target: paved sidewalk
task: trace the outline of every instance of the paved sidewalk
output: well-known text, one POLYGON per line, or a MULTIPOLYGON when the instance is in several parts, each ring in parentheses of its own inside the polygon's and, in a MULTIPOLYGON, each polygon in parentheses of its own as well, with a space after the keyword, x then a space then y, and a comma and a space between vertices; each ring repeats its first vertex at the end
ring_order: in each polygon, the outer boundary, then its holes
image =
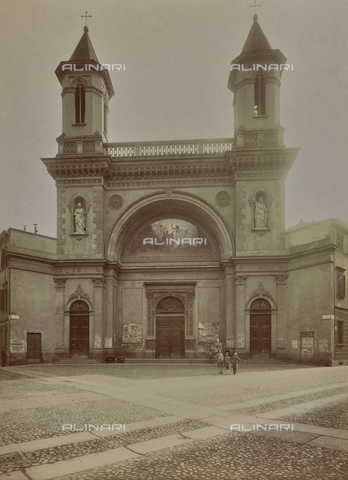
MULTIPOLYGON (((296 450, 298 459, 293 478, 348 478, 348 430, 315 426, 297 422, 291 423, 286 420, 289 416, 302 414, 317 408, 326 409, 330 404, 348 401, 348 369, 342 368, 337 376, 338 370, 318 369, 304 370, 295 374, 288 370, 284 376, 264 371, 255 379, 255 373, 223 378, 217 376, 167 379, 147 382, 123 379, 109 379, 106 383, 104 375, 57 377, 43 377, 40 372, 30 371, 30 377, 39 380, 32 380, 52 387, 53 392, 70 385, 80 393, 53 396, 56 400, 50 404, 50 395, 47 391, 33 409, 34 400, 21 406, 20 400, 13 402, 13 409, 7 400, 0 402, 0 411, 9 413, 14 409, 17 413, 52 407, 52 413, 58 404, 67 408, 75 401, 77 410, 85 405, 98 405, 102 399, 116 402, 118 406, 129 405, 151 412, 152 418, 136 422, 127 422, 124 432, 95 429, 44 439, 0 446, 0 462, 10 455, 24 458, 11 462, 3 462, 2 472, 11 475, 4 477, 13 480, 82 479, 102 479, 136 478, 136 473, 149 475, 148 465, 154 462, 163 468, 173 455, 190 459, 189 470, 164 468, 165 474, 156 473, 158 479, 185 478, 187 474, 199 476, 191 478, 273 478, 286 478, 287 473, 280 477, 279 464, 272 465, 268 476, 262 477, 264 454, 252 469, 246 466, 237 473, 233 469, 236 464, 231 449, 244 446, 246 458, 250 460, 249 448, 264 449, 271 456, 277 451, 296 450), (276 395, 259 396, 257 385, 246 401, 230 403, 230 396, 223 396, 226 388, 240 390, 243 386, 260 381, 271 382, 274 376, 279 380, 282 376, 283 386, 277 385, 276 395), (203 474, 205 458, 195 462, 192 451, 210 450, 213 463, 211 476, 199 477, 203 474), (300 468, 304 451, 310 451, 309 458, 319 457, 315 468, 323 464, 316 476, 300 468), (215 395, 219 397, 218 405, 210 406, 210 399, 195 398, 194 393, 204 388, 215 389, 215 395), (229 445, 229 455, 219 470, 215 452, 219 451, 225 457, 224 445, 229 445), (290 380, 298 385, 310 387, 290 392, 288 386, 290 380), (317 373, 317 382, 307 381, 317 373), (174 391, 179 398, 182 393, 183 400, 171 397, 174 391), (196 402, 188 401, 186 391, 196 402), (16 462, 23 467, 16 470, 16 462), (328 474, 330 468, 335 477, 328 474), (288 393, 278 393, 281 389, 288 393), (311 387, 316 383, 322 386, 311 387), (302 470, 303 477, 298 476, 302 470)), ((9 372, 27 376, 27 370, 19 367, 9 367, 9 372)))

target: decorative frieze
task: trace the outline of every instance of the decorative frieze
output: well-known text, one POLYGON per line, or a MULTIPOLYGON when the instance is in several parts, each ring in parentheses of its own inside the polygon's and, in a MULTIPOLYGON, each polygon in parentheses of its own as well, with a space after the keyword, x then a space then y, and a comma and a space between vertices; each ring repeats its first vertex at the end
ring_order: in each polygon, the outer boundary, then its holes
POLYGON ((221 178, 201 178, 177 179, 177 178, 157 180, 153 179, 150 180, 146 179, 141 180, 141 179, 136 180, 124 181, 108 181, 105 185, 107 189, 130 189, 134 188, 141 189, 155 188, 172 187, 182 186, 183 187, 188 186, 192 187, 211 186, 223 187, 226 186, 233 185, 234 183, 233 177, 228 176, 221 178))
POLYGON ((87 185, 102 184, 104 179, 100 178, 94 178, 82 179, 78 178, 80 179, 56 179, 56 186, 71 185, 87 185))
POLYGON ((132 179, 139 180, 147 180, 161 178, 177 178, 200 177, 223 177, 234 174, 229 164, 225 162, 208 163, 198 162, 190 163, 168 163, 166 162, 162 164, 141 164, 135 163, 123 165, 113 164, 107 172, 107 176, 109 180, 128 180, 132 179))

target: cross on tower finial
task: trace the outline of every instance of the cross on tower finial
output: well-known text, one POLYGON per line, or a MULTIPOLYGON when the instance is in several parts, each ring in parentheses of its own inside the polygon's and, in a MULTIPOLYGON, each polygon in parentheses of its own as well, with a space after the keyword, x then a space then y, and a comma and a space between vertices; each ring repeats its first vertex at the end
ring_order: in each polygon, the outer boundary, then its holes
POLYGON ((87 19, 88 17, 92 17, 92 15, 87 15, 87 11, 86 11, 84 16, 81 16, 81 18, 85 18, 86 20, 85 26, 87 26, 87 19))
POLYGON ((261 7, 260 3, 259 5, 256 5, 256 0, 254 0, 254 5, 250 5, 250 8, 255 8, 255 10, 254 14, 256 15, 256 9, 257 7, 261 7))

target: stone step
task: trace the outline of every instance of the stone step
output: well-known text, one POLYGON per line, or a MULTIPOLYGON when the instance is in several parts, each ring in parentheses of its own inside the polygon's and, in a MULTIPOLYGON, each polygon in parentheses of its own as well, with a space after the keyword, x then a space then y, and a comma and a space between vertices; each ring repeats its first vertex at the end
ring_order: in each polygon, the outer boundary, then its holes
MULTIPOLYGON (((192 359, 184 358, 172 358, 174 359, 166 358, 129 358, 125 357, 125 363, 130 364, 216 364, 216 359, 210 360, 206 358, 190 358, 192 359)), ((59 364, 68 364, 72 365, 81 364, 101 364, 105 363, 97 359, 81 358, 66 358, 54 363, 59 364)), ((245 360, 241 360, 243 364, 256 365, 280 365, 283 363, 279 360, 268 358, 262 358, 254 358, 245 360)))

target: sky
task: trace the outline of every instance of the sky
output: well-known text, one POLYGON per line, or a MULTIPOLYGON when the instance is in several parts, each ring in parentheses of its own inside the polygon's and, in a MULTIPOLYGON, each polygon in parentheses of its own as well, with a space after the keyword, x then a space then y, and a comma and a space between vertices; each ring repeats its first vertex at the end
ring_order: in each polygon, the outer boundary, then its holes
MULTIPOLYGON (((0 96, 1 114, 0 139, 0 232, 10 227, 33 231, 36 222, 40 234, 56 237, 56 186, 40 159, 57 155, 56 138, 62 133, 61 102, 61 86, 54 72, 59 63, 69 59, 83 32, 85 10, 93 17, 88 19, 89 34, 100 63, 126 64, 125 70, 110 72, 115 94, 109 105, 109 142, 146 141, 233 137, 233 94, 226 88, 230 62, 239 55, 253 22, 253 1, 235 0, 0 0, 1 78, 0 96)), ((302 220, 307 221, 339 218, 348 224, 347 97, 347 0, 259 0, 257 11, 259 23, 273 48, 281 50, 294 70, 283 73, 281 92, 281 124, 285 129, 285 146, 302 148, 286 179, 286 227, 290 227, 302 220)))

